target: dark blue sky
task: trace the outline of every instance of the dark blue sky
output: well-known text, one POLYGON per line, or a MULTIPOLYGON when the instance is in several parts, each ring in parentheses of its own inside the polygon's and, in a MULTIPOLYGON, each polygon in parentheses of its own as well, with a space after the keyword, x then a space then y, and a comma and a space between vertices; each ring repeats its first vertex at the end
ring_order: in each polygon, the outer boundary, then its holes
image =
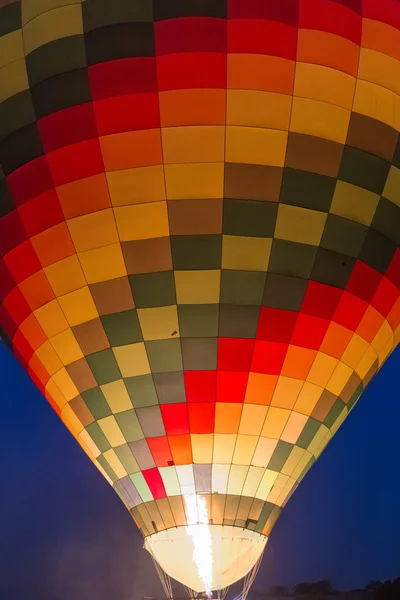
MULTIPOLYGON (((0 344, 1 413, 0 432, 0 597, 9 600, 111 600, 137 600, 143 595, 162 595, 150 558, 141 547, 141 537, 122 503, 87 458, 12 356, 0 344)), ((400 386, 399 382, 400 354, 399 348, 373 381, 343 426, 297 490, 279 520, 268 543, 260 573, 255 585, 259 590, 277 583, 292 585, 300 581, 328 578, 340 589, 362 586, 372 578, 385 579, 400 575, 399 541, 400 537, 400 386)))

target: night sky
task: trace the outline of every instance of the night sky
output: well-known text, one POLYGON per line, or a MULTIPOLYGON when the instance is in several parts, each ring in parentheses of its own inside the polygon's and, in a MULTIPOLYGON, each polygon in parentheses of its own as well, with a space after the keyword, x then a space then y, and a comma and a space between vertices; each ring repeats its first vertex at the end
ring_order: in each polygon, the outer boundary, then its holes
MULTIPOLYGON (((141 549, 142 539, 128 513, 117 496, 91 463, 12 356, 0 344, 1 414, 0 460, 1 468, 0 524, 0 597, 9 600, 129 600, 154 595, 163 596, 149 555, 141 549)), ((399 449, 400 387, 398 380, 400 353, 399 348, 372 382, 351 414, 300 486, 283 512, 268 543, 260 573, 254 587, 261 591, 274 584, 292 585, 298 582, 328 578, 341 590, 365 585, 370 579, 387 579, 400 575, 399 545, 400 531, 400 453, 399 449)))

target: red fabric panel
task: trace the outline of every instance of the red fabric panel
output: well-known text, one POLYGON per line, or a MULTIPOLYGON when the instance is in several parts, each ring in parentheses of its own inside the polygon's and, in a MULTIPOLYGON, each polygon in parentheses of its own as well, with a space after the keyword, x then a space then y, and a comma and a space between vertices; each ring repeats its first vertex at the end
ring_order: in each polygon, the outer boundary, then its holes
POLYGON ((299 314, 295 311, 284 310, 272 308, 262 307, 261 308, 257 331, 256 335, 257 339, 274 342, 289 343, 299 314))
POLYGON ((227 371, 249 371, 250 369, 254 344, 254 339, 223 338, 218 338, 218 370, 227 371))
POLYGON ((19 215, 29 236, 33 236, 65 220, 55 189, 51 189, 24 203, 18 210, 19 215))
POLYGON ((299 28, 304 29, 310 29, 332 33, 348 39, 358 45, 361 43, 361 37, 362 21, 361 16, 349 8, 331 0, 300 0, 299 23, 299 28))
POLYGON ((149 487, 151 492, 153 495, 154 499, 158 499, 166 497, 166 493, 164 485, 160 474, 158 468, 154 468, 142 471, 142 473, 149 487))
POLYGON ((157 93, 142 93, 140 94, 130 94, 102 99, 95 102, 94 104, 99 136, 129 131, 160 128, 158 97, 157 93))
POLYGON ((291 342, 294 345, 312 349, 319 349, 320 346, 330 323, 329 320, 319 318, 304 314, 301 313, 298 318, 293 334, 291 342))
POLYGON ((215 88, 226 88, 227 75, 226 74, 226 54, 208 53, 187 53, 183 54, 166 55, 157 57, 158 84, 160 91, 176 89, 215 88))
POLYGON ((164 424, 167 435, 179 435, 189 433, 189 426, 187 410, 187 403, 178 403, 176 404, 165 404, 160 406, 164 424))
POLYGON ((357 328, 368 306, 368 304, 363 300, 345 291, 344 292, 333 317, 333 321, 345 327, 350 330, 355 331, 357 328))
POLYGON ((184 376, 186 392, 186 397, 188 402, 215 402, 216 396, 216 391, 217 371, 185 371, 184 376))
POLYGON ((373 306, 383 315, 386 317, 394 305, 399 296, 399 291, 396 286, 385 277, 383 277, 372 299, 371 304, 373 306))
POLYGON ((311 280, 308 284, 301 308, 301 312, 311 315, 326 319, 332 319, 334 313, 337 307, 343 292, 341 289, 331 286, 312 281, 311 280))
POLYGON ((158 467, 164 466, 168 466, 168 462, 172 460, 172 457, 167 437, 165 436, 159 436, 161 437, 150 438, 146 438, 149 447, 152 455, 155 462, 158 467))
POLYGON ((16 205, 19 206, 28 200, 37 196, 53 188, 53 182, 48 164, 44 155, 29 162, 15 170, 6 179, 16 205))
POLYGON ((98 174, 104 171, 102 158, 99 141, 97 138, 88 140, 59 149, 47 154, 48 161, 54 182, 54 185, 58 186, 83 178, 98 174))
POLYGON ((226 53, 227 20, 207 17, 184 17, 182 18, 171 19, 155 23, 155 33, 156 55, 191 52, 207 52, 226 53))
POLYGON ((191 403, 188 405, 189 423, 190 433, 199 434, 214 433, 215 413, 215 403, 191 403))
POLYGON ((376 291, 383 276, 374 269, 361 261, 357 261, 354 267, 349 280, 346 286, 346 290, 369 303, 376 291))
POLYGON ((243 0, 227 0, 228 14, 228 18, 233 19, 241 19, 245 18, 252 19, 261 19, 286 23, 296 28, 298 19, 298 0, 246 0, 244 3, 243 0))
POLYGON ((246 391, 248 376, 248 372, 232 372, 218 371, 217 376, 217 402, 234 402, 243 403, 244 401, 246 391))
POLYGON ((4 256, 4 260, 12 276, 17 283, 19 283, 41 269, 41 265, 32 245, 29 239, 27 240, 12 250, 4 256))
POLYGON ((290 26, 284 23, 274 22, 265 20, 245 19, 239 20, 231 20, 228 24, 228 53, 246 53, 270 55, 295 60, 297 49, 297 29, 290 26))
POLYGON ((260 340, 256 340, 254 350, 251 368, 252 372, 277 375, 280 374, 287 351, 288 347, 288 343, 283 343, 269 342, 260 340))
POLYGON ((88 70, 93 100, 97 100, 113 96, 117 96, 129 94, 152 92, 157 91, 157 80, 156 61, 155 57, 134 57, 108 61, 91 66, 88 70))

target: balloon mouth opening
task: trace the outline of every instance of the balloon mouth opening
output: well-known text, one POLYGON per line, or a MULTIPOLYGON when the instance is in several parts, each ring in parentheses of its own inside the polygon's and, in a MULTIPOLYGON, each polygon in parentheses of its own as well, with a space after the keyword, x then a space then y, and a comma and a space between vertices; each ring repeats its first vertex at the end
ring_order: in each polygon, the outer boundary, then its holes
POLYGON ((218 525, 199 522, 164 530, 147 537, 144 543, 144 547, 167 575, 198 593, 202 593, 204 598, 212 598, 212 591, 220 591, 246 576, 256 564, 264 550, 268 538, 262 534, 235 526, 227 525, 218 525))

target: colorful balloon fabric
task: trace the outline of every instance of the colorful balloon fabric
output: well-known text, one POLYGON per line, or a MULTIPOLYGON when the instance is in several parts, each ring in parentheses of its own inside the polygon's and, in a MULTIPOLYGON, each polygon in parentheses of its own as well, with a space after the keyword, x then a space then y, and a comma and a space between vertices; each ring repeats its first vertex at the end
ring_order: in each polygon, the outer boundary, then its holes
POLYGON ((246 574, 258 559, 280 511, 400 339, 400 3, 393 0, 0 0, 0 321, 2 337, 95 465, 119 494, 146 539, 146 546, 169 574, 196 590, 220 589, 246 574))

